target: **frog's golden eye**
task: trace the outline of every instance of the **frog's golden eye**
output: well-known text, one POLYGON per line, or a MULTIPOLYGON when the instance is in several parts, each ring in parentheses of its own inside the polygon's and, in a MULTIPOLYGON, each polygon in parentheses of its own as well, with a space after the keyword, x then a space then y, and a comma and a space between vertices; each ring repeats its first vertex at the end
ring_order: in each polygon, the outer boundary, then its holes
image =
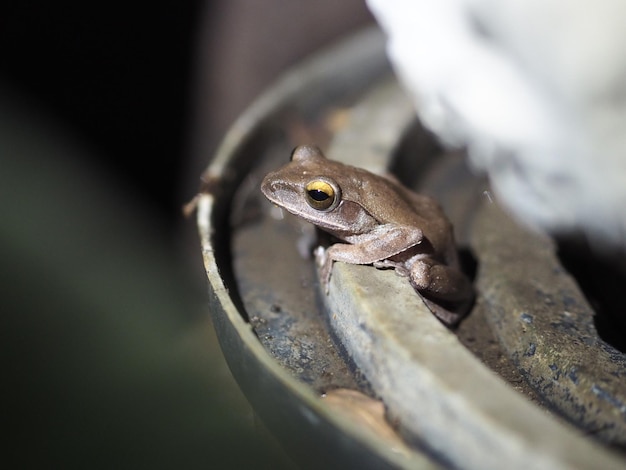
POLYGON ((314 209, 322 211, 328 211, 334 209, 340 201, 340 190, 336 185, 324 180, 313 180, 306 185, 306 199, 308 204, 314 209))

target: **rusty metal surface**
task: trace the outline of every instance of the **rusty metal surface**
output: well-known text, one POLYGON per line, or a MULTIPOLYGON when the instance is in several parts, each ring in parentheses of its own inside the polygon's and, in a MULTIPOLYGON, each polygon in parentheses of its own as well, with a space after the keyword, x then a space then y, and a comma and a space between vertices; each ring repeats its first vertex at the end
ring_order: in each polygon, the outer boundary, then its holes
MULTIPOLYGON (((310 251, 309 247, 299 250, 299 245, 308 238, 312 243, 316 238, 311 226, 304 224, 292 216, 285 216, 277 221, 272 216, 276 211, 259 199, 258 184, 253 184, 244 207, 244 212, 252 211, 249 207, 261 207, 262 218, 248 224, 237 220, 233 221, 236 228, 232 237, 234 271, 245 309, 250 315, 249 322, 260 341, 282 366, 296 377, 320 393, 336 388, 368 389, 367 382, 359 375, 351 371, 345 357, 339 354, 335 347, 317 299, 317 278, 310 257, 304 255, 310 251)), ((276 154, 283 161, 285 154, 276 154)), ((252 181, 258 183, 258 178, 253 176, 252 181)))
MULTIPOLYGON (((287 75, 254 103, 229 131, 212 163, 203 174, 201 191, 188 208, 195 207, 204 263, 210 287, 210 310, 222 349, 233 374, 258 414, 296 461, 305 467, 320 468, 355 466, 362 468, 439 468, 435 463, 415 449, 401 454, 375 431, 336 412, 336 403, 326 405, 320 393, 298 376, 304 355, 289 352, 290 358, 278 360, 264 347, 252 325, 254 323, 266 340, 272 336, 256 312, 246 312, 243 299, 245 284, 235 281, 233 257, 232 233, 258 221, 258 204, 246 198, 256 170, 274 157, 281 156, 303 138, 313 138, 322 144, 340 120, 341 106, 346 105, 380 77, 389 74, 382 34, 376 30, 369 30, 347 40, 326 53, 312 59, 287 75), (235 197, 238 188, 244 189, 235 197)), ((340 360, 334 370, 341 386, 359 382, 347 374, 340 360)), ((279 259, 254 258, 270 272, 279 259)), ((270 310, 296 311, 282 303, 271 303, 270 310)), ((323 389, 327 386, 325 380, 311 379, 323 389)), ((272 241, 256 238, 257 245, 272 241)), ((309 350, 311 357, 320 357, 317 352, 309 350)), ((286 351, 287 347, 277 347, 273 351, 286 351)), ((317 320, 322 318, 317 312, 313 312, 317 320)), ((293 346, 305 344, 294 341, 293 346)))
MULTIPOLYGON (((575 468, 620 467, 620 463, 568 426, 543 412, 513 392, 469 353, 455 335, 435 319, 405 280, 390 273, 367 267, 336 263, 328 297, 324 297, 333 330, 387 407, 403 434, 409 441, 424 444, 454 466, 479 469, 498 468, 505 462, 508 468, 575 468)), ((420 191, 429 193, 443 202, 460 234, 460 245, 480 239, 502 238, 514 246, 520 247, 516 262, 507 259, 511 266, 541 262, 535 257, 523 256, 526 249, 536 251, 533 243, 523 243, 527 236, 522 230, 493 230, 502 223, 491 215, 481 226, 473 220, 486 203, 493 205, 483 194, 486 185, 465 170, 463 156, 439 152, 430 155, 413 152, 405 146, 401 156, 410 161, 396 164, 405 167, 420 191)), ((380 131, 374 120, 362 122, 354 120, 341 133, 356 135, 356 142, 340 135, 332 141, 327 153, 350 164, 379 153, 378 148, 387 149, 387 162, 382 156, 379 163, 389 165, 395 146, 388 141, 389 130, 380 131)), ((391 93, 376 91, 364 96, 355 111, 385 114, 388 108, 396 109, 397 105, 390 99, 391 93)), ((483 251, 475 250, 480 277, 501 278, 503 271, 521 272, 498 259, 493 263, 482 264, 483 251)), ((492 311, 484 305, 483 289, 479 289, 479 301, 471 315, 490 319, 492 311)), ((407 124, 388 120, 387 127, 405 129, 407 124)), ((504 288, 502 296, 515 296, 517 292, 504 288)), ((480 351, 485 346, 475 342, 472 347, 480 351)), ((390 86, 382 82, 379 87, 385 89, 390 86)), ((417 127, 414 132, 424 132, 417 127)))
POLYGON ((488 312, 486 317, 506 352, 538 394, 555 409, 592 435, 614 445, 624 446, 626 442, 626 356, 600 338, 594 324, 594 313, 575 281, 562 266, 557 256, 555 243, 547 237, 522 229, 492 204, 483 206, 477 211, 472 244, 481 263, 478 284, 488 312))
MULTIPOLYGON (((371 467, 425 468, 444 463, 481 468, 479 445, 503 446, 500 456, 537 466, 584 468, 598 461, 609 467, 623 464, 604 448, 572 431, 543 408, 546 404, 594 436, 615 445, 624 437, 620 422, 624 417, 620 385, 622 355, 599 340, 589 325, 589 310, 582 314, 583 300, 572 303, 574 285, 569 281, 567 295, 550 276, 536 282, 534 294, 528 288, 533 262, 551 261, 545 246, 509 221, 483 211, 485 182, 471 176, 459 155, 442 152, 427 133, 413 122, 404 105, 396 103, 398 88, 382 58, 381 37, 361 41, 368 52, 361 51, 357 40, 325 62, 322 58, 296 70, 265 95, 236 123, 204 177, 204 189, 198 200, 198 218, 204 257, 212 293, 212 312, 222 347, 237 380, 263 419, 293 453, 301 453, 312 462, 321 457, 309 448, 325 447, 337 462, 367 462, 371 467), (295 144, 314 142, 343 155, 329 154, 333 157, 368 157, 368 164, 374 171, 395 170, 406 182, 438 198, 454 222, 467 269, 475 272, 479 297, 471 314, 453 334, 428 315, 420 320, 419 306, 402 309, 387 301, 393 323, 374 316, 373 330, 397 331, 392 347, 406 353, 404 341, 415 342, 413 360, 400 365, 422 371, 406 378, 427 395, 449 421, 434 421, 428 426, 409 398, 397 398, 399 375, 380 381, 380 358, 357 361, 359 352, 372 353, 352 341, 361 331, 340 326, 338 305, 344 322, 361 315, 353 302, 356 291, 379 275, 394 275, 369 267, 339 266, 335 282, 345 282, 329 305, 320 295, 312 260, 305 256, 317 239, 311 227, 272 209, 257 189, 264 173, 283 164, 295 144), (387 445, 389 429, 379 434, 337 414, 321 400, 323 392, 353 389, 374 400, 381 397, 390 411, 394 426, 410 445, 409 454, 395 455, 387 445), (547 356, 556 334, 568 340, 573 349, 552 348, 560 360, 547 356), (467 395, 454 390, 454 382, 469 388, 467 395), (425 340, 433 350, 430 355, 420 355, 425 340), (346 282, 353 267, 359 272, 357 280, 346 282), (551 432, 547 440, 536 427, 542 425, 551 432), (597 361, 610 361, 614 365, 597 367, 597 361), (417 322, 427 330, 411 332, 417 322), (444 440, 453 427, 456 439, 444 440), (435 382, 423 378, 435 370, 435 382), (381 125, 375 113, 388 116, 381 125), (493 378, 494 371, 509 384, 493 378), (603 372, 614 377, 604 381, 603 372), (597 345, 600 352, 587 351, 597 345)), ((551 263, 537 271, 554 274, 560 268, 551 263)), ((383 335, 366 336, 366 343, 390 338, 383 335)))

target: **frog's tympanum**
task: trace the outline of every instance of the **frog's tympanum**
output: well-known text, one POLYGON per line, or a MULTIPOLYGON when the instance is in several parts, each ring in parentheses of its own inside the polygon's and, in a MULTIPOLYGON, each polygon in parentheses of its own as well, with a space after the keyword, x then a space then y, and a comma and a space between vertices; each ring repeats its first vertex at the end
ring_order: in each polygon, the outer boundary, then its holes
POLYGON ((452 227, 439 206, 432 198, 411 192, 394 179, 373 174, 368 171, 327 159, 316 146, 299 146, 294 151, 288 164, 264 178, 261 190, 270 201, 326 231, 345 243, 335 243, 326 249, 319 247, 315 253, 320 269, 322 282, 327 292, 334 260, 354 264, 371 264, 378 268, 394 268, 399 275, 406 276, 413 287, 422 297, 429 308, 440 320, 449 325, 457 323, 470 305, 473 295, 471 284, 459 268, 452 227))

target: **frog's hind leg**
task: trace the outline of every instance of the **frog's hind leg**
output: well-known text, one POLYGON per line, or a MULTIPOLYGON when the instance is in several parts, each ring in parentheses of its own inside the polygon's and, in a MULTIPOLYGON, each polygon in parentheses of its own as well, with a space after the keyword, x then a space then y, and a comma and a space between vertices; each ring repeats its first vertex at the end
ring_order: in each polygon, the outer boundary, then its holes
POLYGON ((428 307, 441 321, 450 326, 456 324, 467 312, 473 301, 474 291, 470 281, 461 271, 428 258, 415 260, 410 269, 410 283, 420 294, 428 307))
POLYGON ((410 267, 410 281, 413 287, 421 293, 431 298, 452 302, 462 301, 473 296, 473 289, 470 281, 461 271, 455 268, 442 264, 435 260, 428 258, 423 258, 415 261, 410 267))

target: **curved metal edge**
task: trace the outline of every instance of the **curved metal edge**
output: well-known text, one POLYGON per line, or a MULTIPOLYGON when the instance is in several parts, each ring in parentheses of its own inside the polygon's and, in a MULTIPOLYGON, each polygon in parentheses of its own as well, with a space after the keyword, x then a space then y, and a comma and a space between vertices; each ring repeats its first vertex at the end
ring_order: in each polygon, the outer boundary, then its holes
POLYGON ((374 469, 391 468, 439 468, 426 458, 416 453, 409 456, 397 453, 382 444, 374 433, 342 418, 330 408, 310 389, 292 377, 274 361, 258 340, 249 323, 245 322, 220 274, 212 241, 213 228, 215 224, 213 207, 217 203, 212 195, 204 194, 198 198, 197 219, 206 273, 210 283, 210 310, 222 349, 230 351, 226 358, 231 371, 254 408, 269 428, 288 444, 288 451, 299 461, 314 462, 318 465, 336 467, 343 465, 374 469), (303 429, 315 429, 314 439, 309 440, 303 439, 303 429))
POLYGON ((380 75, 389 74, 389 66, 385 54, 385 42, 383 33, 377 28, 371 28, 356 34, 329 51, 323 51, 285 74, 279 81, 259 97, 234 123, 224 138, 209 166, 203 176, 203 181, 221 177, 227 177, 234 163, 233 156, 237 154, 236 150, 242 147, 245 140, 257 130, 262 122, 274 116, 289 103, 299 104, 303 108, 316 106, 318 101, 326 101, 318 97, 323 93, 325 83, 332 81, 335 89, 335 95, 341 96, 343 89, 346 94, 356 88, 366 88, 372 79, 372 72, 378 71, 380 75), (357 63, 361 69, 367 69, 371 74, 359 74, 355 67, 357 63))
POLYGON ((349 124, 333 137, 328 149, 327 157, 351 165, 359 167, 376 174, 384 175, 389 173, 394 155, 403 138, 409 131, 416 121, 416 114, 411 102, 394 77, 382 81, 364 96, 350 110, 349 124))
MULTIPOLYGON (((611 452, 581 435, 579 431, 548 416, 507 385, 464 347, 453 333, 436 320, 406 281, 390 272, 383 272, 367 267, 335 263, 328 297, 324 297, 333 330, 394 417, 414 440, 421 440, 456 466, 467 468, 501 468, 504 463, 509 468, 618 468, 623 465, 611 452), (389 308, 389 298, 393 298, 393 308, 389 308)), ((380 172, 393 149, 412 114, 398 105, 402 95, 394 94, 394 85, 385 84, 380 86, 361 100, 353 112, 364 117, 350 120, 350 124, 331 143, 328 154, 345 162, 359 164, 364 156, 371 167, 380 172), (389 119, 384 127, 379 125, 378 118, 391 110, 395 119, 389 119)))
POLYGON ((563 469, 578 468, 623 468, 623 461, 573 428, 546 415, 512 389, 463 347, 454 334, 435 319, 409 285, 392 272, 375 270, 370 267, 335 263, 327 303, 333 314, 331 321, 335 331, 373 387, 386 404, 390 413, 410 435, 417 436, 435 451, 460 468, 491 469, 510 468, 514 469, 543 468, 563 469), (375 295, 380 289, 393 294, 394 308, 390 310, 388 296, 375 295))
POLYGON ((482 291, 488 313, 486 317, 492 329, 496 332, 501 344, 532 386, 538 390, 550 390, 544 397, 560 413, 594 433, 596 437, 618 445, 624 445, 626 428, 625 409, 626 395, 623 389, 623 380, 626 369, 623 355, 601 341, 593 325, 593 311, 573 278, 559 263, 554 242, 546 235, 523 230, 503 211, 494 204, 485 204, 480 209, 476 218, 473 247, 481 260, 482 268, 477 281, 482 291), (502 271, 499 267, 503 265, 515 265, 516 269, 502 271), (498 226, 497 236, 490 230, 494 223, 498 226))
POLYGON ((416 452, 408 456, 396 453, 382 443, 374 433, 339 416, 307 387, 292 377, 276 363, 262 346, 239 310, 222 278, 216 256, 215 229, 228 223, 220 214, 219 207, 228 205, 237 182, 243 178, 247 169, 245 160, 251 158, 241 151, 254 133, 259 130, 261 122, 276 114, 290 101, 302 100, 303 89, 308 91, 305 101, 315 102, 315 90, 331 79, 347 89, 355 87, 354 63, 388 74, 388 65, 384 53, 384 37, 378 29, 372 28, 350 38, 330 52, 321 53, 288 74, 262 96, 237 120, 223 140, 214 158, 202 177, 203 183, 200 193, 191 204, 197 208, 197 223, 201 242, 202 254, 210 289, 210 310, 221 346, 232 373, 252 405, 266 425, 286 444, 286 450, 300 462, 313 462, 335 468, 342 465, 376 469, 387 468, 439 468, 426 457, 416 452), (317 431, 313 440, 302 437, 305 428, 317 431))

